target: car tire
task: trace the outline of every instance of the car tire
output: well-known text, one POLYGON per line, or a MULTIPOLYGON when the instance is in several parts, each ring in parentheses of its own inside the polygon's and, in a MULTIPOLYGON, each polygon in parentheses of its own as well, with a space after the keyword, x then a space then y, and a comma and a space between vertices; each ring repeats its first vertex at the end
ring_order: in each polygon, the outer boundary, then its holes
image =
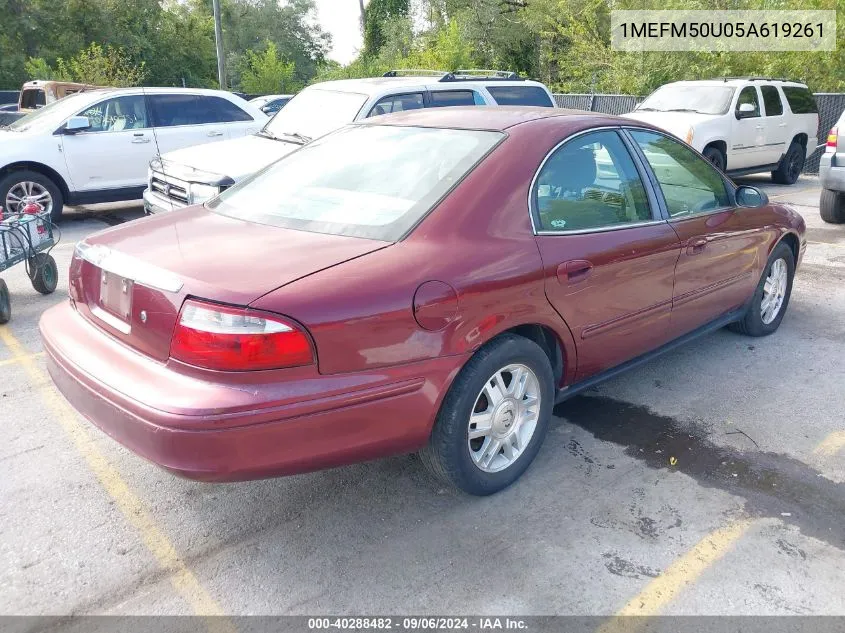
POLYGON ((723 152, 719 148, 712 146, 704 148, 703 155, 707 160, 721 171, 726 170, 726 158, 723 152))
POLYGON ((427 445, 420 452, 421 460, 432 474, 443 483, 473 495, 490 495, 507 487, 522 475, 537 455, 547 431, 553 410, 554 382, 552 367, 547 355, 534 341, 512 334, 503 334, 484 346, 469 360, 455 379, 443 401, 427 445), (490 429, 480 426, 479 419, 490 429))
POLYGON ((11 318, 11 303, 10 296, 6 282, 2 279, 0 279, 0 324, 6 324, 11 318))
POLYGON ((826 189, 822 189, 820 200, 820 213, 821 217, 826 223, 839 224, 845 223, 845 198, 841 192, 826 189))
POLYGON ((16 208, 9 208, 9 192, 14 192, 20 187, 27 187, 27 183, 34 183, 39 190, 46 192, 49 196, 49 204, 51 221, 55 222, 61 218, 64 201, 61 189, 48 177, 41 173, 29 170, 17 170, 9 173, 0 180, 0 204, 4 209, 4 213, 16 213, 16 208))
POLYGON ((804 167, 805 159, 805 148, 799 143, 793 141, 789 147, 786 154, 782 158, 777 169, 771 172, 772 179, 776 184, 792 185, 797 181, 804 167))
POLYGON ((34 289, 38 292, 45 295, 53 293, 57 287, 58 279, 58 268, 55 260, 51 255, 44 253, 38 253, 34 257, 29 259, 29 271, 31 283, 34 289))
POLYGON ((745 314, 742 319, 729 327, 737 332, 754 337, 767 336, 777 330, 786 312, 791 294, 795 265, 792 249, 786 244, 782 242, 775 247, 768 259, 766 266, 745 314), (767 299, 776 301, 778 305, 769 313, 763 304, 767 299))

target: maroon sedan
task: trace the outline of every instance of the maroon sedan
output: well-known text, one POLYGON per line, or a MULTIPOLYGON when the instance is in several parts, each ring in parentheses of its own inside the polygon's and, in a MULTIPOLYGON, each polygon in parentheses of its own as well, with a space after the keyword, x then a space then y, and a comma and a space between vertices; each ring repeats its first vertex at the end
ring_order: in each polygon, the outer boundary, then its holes
POLYGON ((77 245, 70 272, 70 301, 46 312, 40 322, 50 373, 63 394, 86 418, 133 451, 175 473, 199 480, 228 481, 297 473, 415 450, 441 479, 473 494, 491 494, 516 480, 535 458, 547 431, 554 403, 694 336, 727 325, 752 337, 773 333, 785 315, 795 270, 806 247, 802 218, 752 187, 737 187, 687 145, 658 130, 625 119, 545 108, 456 108, 411 112, 346 127, 293 153, 204 205, 142 220, 94 235, 77 245))

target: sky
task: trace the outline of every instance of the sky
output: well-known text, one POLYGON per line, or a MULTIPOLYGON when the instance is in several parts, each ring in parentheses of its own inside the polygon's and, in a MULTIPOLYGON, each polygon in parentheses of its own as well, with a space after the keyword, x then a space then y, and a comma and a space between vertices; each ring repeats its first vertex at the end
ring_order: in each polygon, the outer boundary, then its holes
POLYGON ((349 63, 356 55, 362 44, 361 34, 359 28, 359 0, 316 0, 319 23, 324 30, 332 34, 333 42, 333 49, 329 54, 329 58, 344 64, 349 63))

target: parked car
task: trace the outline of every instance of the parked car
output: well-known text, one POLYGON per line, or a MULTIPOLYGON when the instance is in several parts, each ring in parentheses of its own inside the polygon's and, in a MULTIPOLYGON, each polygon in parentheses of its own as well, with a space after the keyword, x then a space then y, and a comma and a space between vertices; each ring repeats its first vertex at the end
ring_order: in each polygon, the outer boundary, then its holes
POLYGON ((69 95, 88 90, 97 89, 97 86, 79 83, 48 80, 35 80, 23 84, 18 101, 18 109, 23 112, 32 112, 69 95))
POLYGON ((820 215, 825 222, 838 224, 845 223, 845 138, 840 137, 840 129, 845 135, 845 113, 843 113, 828 135, 824 154, 820 157, 819 172, 819 178, 822 189, 820 200, 820 215))
POLYGON ((274 114, 283 108, 290 100, 294 95, 286 94, 288 95, 266 95, 252 99, 249 101, 258 107, 267 114, 270 115, 274 114))
POLYGON ((139 199, 144 191, 149 162, 156 154, 190 146, 247 135, 259 130, 268 119, 263 112, 229 93, 210 90, 171 88, 129 88, 85 91, 69 96, 45 106, 0 130, 0 206, 11 212, 33 201, 49 210, 54 220, 60 218, 64 204, 79 204, 139 199))
POLYGON ((628 117, 657 125, 689 143, 720 169, 734 175, 771 171, 772 179, 779 184, 794 184, 801 174, 806 158, 816 150, 819 120, 816 102, 806 85, 791 81, 753 78, 726 78, 702 81, 683 81, 666 84, 647 97, 628 117))
POLYGON ((391 71, 384 77, 324 82, 307 87, 299 93, 256 135, 204 149, 187 149, 165 154, 151 164, 149 185, 143 196, 147 213, 168 211, 212 198, 224 188, 265 167, 305 143, 353 121, 398 111, 446 106, 475 105, 533 105, 554 107, 553 96, 543 84, 522 79, 512 73, 496 71, 458 71, 451 73, 432 71, 411 71, 407 77, 403 71, 391 71), (422 72, 432 73, 423 77, 422 72))
POLYGON ((750 186, 736 186, 687 145, 653 127, 622 118, 539 108, 451 108, 400 113, 351 125, 306 146, 222 193, 209 203, 115 227, 79 242, 70 267, 69 300, 44 312, 40 325, 48 367, 59 389, 84 416, 133 451, 174 472, 199 480, 228 481, 304 472, 418 449, 437 477, 472 494, 491 494, 518 479, 539 452, 555 403, 698 335, 726 325, 752 336, 772 334, 783 319, 806 243, 802 216, 750 186), (596 161, 607 156, 615 171, 600 174, 596 161))

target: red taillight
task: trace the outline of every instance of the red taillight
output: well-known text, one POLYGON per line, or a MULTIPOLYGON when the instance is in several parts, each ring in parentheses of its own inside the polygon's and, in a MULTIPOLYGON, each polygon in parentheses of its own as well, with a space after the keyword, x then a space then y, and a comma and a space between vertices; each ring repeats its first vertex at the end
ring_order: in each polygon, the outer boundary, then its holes
POLYGON ((826 144, 826 148, 831 149, 836 149, 838 141, 838 127, 833 127, 830 131, 828 135, 826 144))
POLYGON ((281 318, 273 317, 243 309, 190 300, 184 302, 172 339, 170 351, 171 358, 193 365, 213 370, 242 371, 294 367, 313 363, 313 355, 309 339, 299 327, 281 318))

